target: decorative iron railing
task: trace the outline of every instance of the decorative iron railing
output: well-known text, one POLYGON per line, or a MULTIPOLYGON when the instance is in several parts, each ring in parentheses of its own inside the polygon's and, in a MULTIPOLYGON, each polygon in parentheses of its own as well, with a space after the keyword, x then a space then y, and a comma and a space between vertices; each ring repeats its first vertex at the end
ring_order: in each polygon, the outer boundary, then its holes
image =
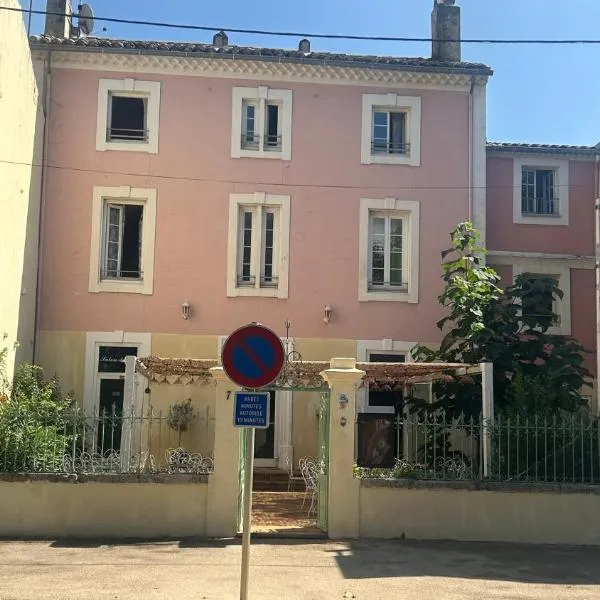
POLYGON ((361 477, 393 479, 480 480, 511 482, 539 482, 585 484, 600 484, 600 420, 586 411, 581 412, 526 416, 516 414, 496 416, 494 420, 479 418, 454 418, 441 412, 398 416, 381 414, 363 416, 357 422, 357 460, 356 475, 361 477))
POLYGON ((175 422, 169 414, 150 410, 142 414, 136 414, 132 411, 126 414, 112 408, 89 417, 80 410, 71 411, 60 419, 52 422, 37 422, 24 413, 21 417, 18 413, 10 426, 3 428, 3 438, 0 442, 0 473, 74 473, 78 474, 107 473, 171 473, 207 474, 213 471, 213 459, 207 455, 208 437, 207 417, 194 412, 185 423, 179 421, 175 422))

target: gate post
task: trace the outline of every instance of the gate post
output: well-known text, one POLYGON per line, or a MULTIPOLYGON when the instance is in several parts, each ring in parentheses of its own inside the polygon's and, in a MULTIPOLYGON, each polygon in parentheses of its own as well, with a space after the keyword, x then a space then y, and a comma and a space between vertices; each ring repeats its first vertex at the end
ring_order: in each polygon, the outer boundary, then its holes
POLYGON ((359 498, 360 482, 353 475, 355 456, 355 431, 357 386, 366 372, 356 369, 356 360, 347 358, 331 358, 330 368, 320 373, 330 388, 329 460, 328 475, 329 479, 328 492, 328 534, 330 538, 359 538, 359 498))
POLYGON ((215 403, 215 420, 213 453, 214 463, 214 472, 209 476, 207 500, 207 515, 206 520, 208 537, 231 537, 237 533, 238 525, 239 452, 240 436, 240 429, 233 427, 233 415, 234 391, 239 389, 225 374, 222 367, 214 367, 209 370, 216 382, 215 403))

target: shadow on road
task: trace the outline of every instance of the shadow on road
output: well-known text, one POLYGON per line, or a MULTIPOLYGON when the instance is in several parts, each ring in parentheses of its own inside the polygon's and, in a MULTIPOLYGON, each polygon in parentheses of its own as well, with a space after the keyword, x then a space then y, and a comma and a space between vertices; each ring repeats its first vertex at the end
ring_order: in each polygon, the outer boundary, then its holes
POLYGON ((347 579, 398 577, 439 577, 477 579, 531 583, 586 585, 600 584, 600 547, 581 547, 469 542, 360 540, 349 542, 347 550, 333 550, 340 569, 347 579))

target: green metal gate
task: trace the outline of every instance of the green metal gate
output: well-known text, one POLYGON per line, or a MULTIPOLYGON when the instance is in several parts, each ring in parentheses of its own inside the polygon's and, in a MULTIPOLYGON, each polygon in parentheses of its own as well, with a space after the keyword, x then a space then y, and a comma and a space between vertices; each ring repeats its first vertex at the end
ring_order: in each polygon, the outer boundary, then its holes
POLYGON ((329 454, 329 433, 330 411, 330 396, 329 392, 322 392, 320 400, 319 417, 318 442, 318 477, 317 500, 317 525, 323 531, 327 532, 328 520, 329 454))

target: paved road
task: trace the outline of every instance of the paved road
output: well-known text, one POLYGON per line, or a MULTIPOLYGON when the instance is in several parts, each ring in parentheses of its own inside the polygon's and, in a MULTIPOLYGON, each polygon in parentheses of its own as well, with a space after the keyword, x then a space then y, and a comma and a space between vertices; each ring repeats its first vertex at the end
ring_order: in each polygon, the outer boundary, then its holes
MULTIPOLYGON (((257 540, 252 549, 251 599, 269 600, 356 599, 370 600, 541 599, 547 600, 600 599, 600 548, 576 548, 440 542, 363 541, 357 542, 322 542, 257 540)), ((0 542, 0 599, 121 600, 156 599, 181 600, 225 600, 238 598, 240 547, 238 540, 218 542, 98 543, 34 542, 0 542)))

